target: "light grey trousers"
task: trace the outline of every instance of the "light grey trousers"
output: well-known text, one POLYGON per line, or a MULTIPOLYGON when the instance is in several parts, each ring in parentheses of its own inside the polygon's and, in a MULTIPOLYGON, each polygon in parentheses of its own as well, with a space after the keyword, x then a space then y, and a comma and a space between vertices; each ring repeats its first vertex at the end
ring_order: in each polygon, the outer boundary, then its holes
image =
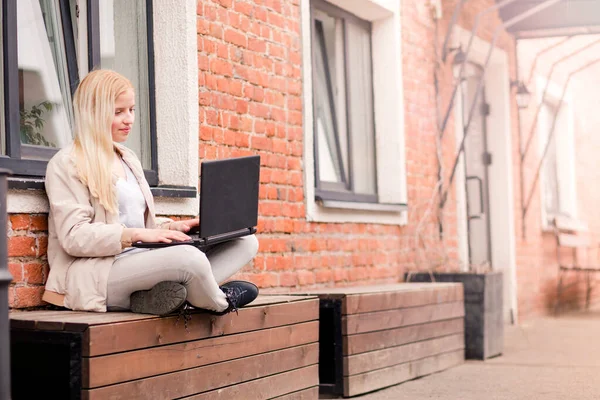
POLYGON ((111 311, 124 310, 130 309, 130 296, 133 292, 141 290, 148 290, 158 283, 164 281, 172 281, 182 283, 187 288, 187 301, 195 307, 216 311, 224 311, 228 306, 225 294, 220 290, 219 285, 228 279, 254 258, 258 250, 258 242, 255 236, 251 235, 211 246, 203 252, 195 247, 187 245, 181 245, 150 250, 129 255, 118 258, 113 264, 108 279, 107 309, 111 311))

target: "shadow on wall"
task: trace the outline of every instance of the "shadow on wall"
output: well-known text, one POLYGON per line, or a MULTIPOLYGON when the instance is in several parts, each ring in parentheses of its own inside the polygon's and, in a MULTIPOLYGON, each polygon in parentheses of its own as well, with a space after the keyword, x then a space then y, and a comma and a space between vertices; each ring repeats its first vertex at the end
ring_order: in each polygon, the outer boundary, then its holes
MULTIPOLYGON (((562 290, 560 298, 559 312, 580 310, 585 308, 586 288, 587 290, 586 278, 586 274, 568 271, 563 274, 562 290)), ((550 280, 547 280, 542 289, 543 290, 544 306, 548 313, 554 313, 557 297, 557 292, 558 278, 550 280)), ((591 306, 595 303, 595 296, 597 299, 600 288, 592 280, 591 306)))

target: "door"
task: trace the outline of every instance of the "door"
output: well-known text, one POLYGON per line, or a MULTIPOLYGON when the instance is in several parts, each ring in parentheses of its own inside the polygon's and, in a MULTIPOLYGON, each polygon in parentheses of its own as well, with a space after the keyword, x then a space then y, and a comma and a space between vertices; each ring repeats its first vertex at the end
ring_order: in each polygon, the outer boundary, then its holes
MULTIPOLYGON (((486 132, 486 119, 490 109, 485 98, 485 88, 483 88, 476 101, 468 132, 463 132, 466 136, 464 154, 465 180, 469 257, 469 263, 474 270, 481 268, 492 267, 491 258, 491 238, 489 200, 489 175, 488 168, 492 161, 491 153, 489 153, 486 132)), ((469 113, 472 107, 478 85, 482 77, 482 68, 478 65, 470 63, 466 65, 466 72, 464 80, 461 86, 461 93, 463 116, 463 127, 466 125, 469 113)))

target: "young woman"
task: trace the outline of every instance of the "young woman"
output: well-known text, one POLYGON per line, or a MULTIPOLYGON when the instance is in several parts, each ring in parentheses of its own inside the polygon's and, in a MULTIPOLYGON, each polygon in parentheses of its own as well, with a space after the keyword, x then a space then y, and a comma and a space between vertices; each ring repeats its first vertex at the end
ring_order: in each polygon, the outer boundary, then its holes
POLYGON ((230 281, 219 288, 219 283, 231 277, 255 256, 258 247, 257 238, 250 236, 215 245, 203 252, 190 245, 180 245, 151 250, 132 248, 131 242, 165 242, 189 240, 186 232, 200 223, 198 219, 175 221, 155 218, 153 198, 139 161, 133 152, 120 144, 126 140, 134 123, 135 93, 131 82, 116 72, 108 70, 96 70, 88 74, 81 82, 74 95, 75 141, 57 153, 48 163, 45 186, 50 206, 48 256, 50 270, 43 299, 50 303, 72 309, 104 312, 108 310, 131 310, 135 312, 163 315, 176 311, 187 301, 193 306, 218 314, 223 314, 247 304, 256 298, 258 290, 254 284, 242 281, 230 281))

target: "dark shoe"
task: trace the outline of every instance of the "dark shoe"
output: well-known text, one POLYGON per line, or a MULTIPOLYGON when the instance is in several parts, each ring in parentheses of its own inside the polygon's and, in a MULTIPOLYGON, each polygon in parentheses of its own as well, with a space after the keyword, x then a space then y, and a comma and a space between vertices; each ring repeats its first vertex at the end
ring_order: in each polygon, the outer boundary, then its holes
POLYGON ((138 313, 159 315, 160 316, 172 313, 181 307, 185 302, 187 295, 187 289, 181 284, 176 282, 164 281, 157 284, 149 290, 137 291, 131 294, 130 299, 131 304, 130 307, 132 312, 138 313))
POLYGON ((259 291, 257 286, 252 283, 245 281, 230 281, 220 287, 225 294, 229 305, 226 310, 219 312, 212 311, 209 313, 216 315, 224 315, 233 311, 237 312, 238 309, 250 303, 256 299, 259 291))

